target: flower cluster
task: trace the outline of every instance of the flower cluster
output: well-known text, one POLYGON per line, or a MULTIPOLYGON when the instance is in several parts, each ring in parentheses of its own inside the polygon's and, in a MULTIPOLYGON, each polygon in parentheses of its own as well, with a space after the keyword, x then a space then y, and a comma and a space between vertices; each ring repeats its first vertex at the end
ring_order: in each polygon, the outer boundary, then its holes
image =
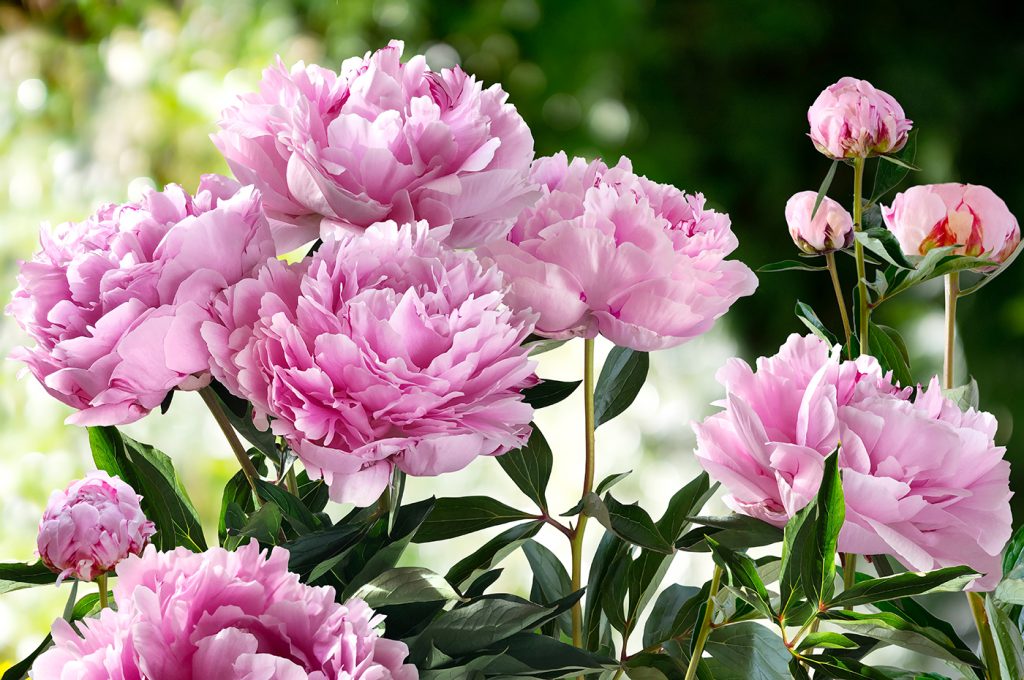
POLYGON ((996 421, 992 415, 971 409, 964 412, 942 394, 937 382, 916 391, 894 385, 872 356, 845 362, 820 338, 792 335, 774 357, 758 359, 756 371, 736 358, 717 374, 727 393, 723 410, 696 426, 699 462, 730 491, 725 501, 735 510, 781 526, 813 498, 821 482, 824 459, 838 448, 847 509, 846 520, 839 538, 839 550, 859 554, 890 554, 915 571, 965 564, 984 574, 973 587, 990 590, 1000 578, 1000 553, 1011 533, 1009 465, 1003 458, 1004 448, 994 445, 996 421))
POLYGON ((414 666, 403 664, 408 652, 404 643, 380 638, 374 629, 382 619, 358 598, 338 605, 333 588, 305 586, 287 569, 288 550, 275 547, 267 556, 254 541, 232 552, 217 548, 198 554, 183 548, 161 554, 152 545, 139 557, 131 557, 118 565, 114 597, 118 610, 104 609, 98 617, 80 624, 81 635, 61 618, 53 626, 54 646, 35 661, 31 676, 37 680, 129 680, 140 678, 187 680, 217 678, 247 680, 414 680, 418 675, 414 666))
POLYGON ((703 333, 740 297, 752 294, 757 280, 746 264, 723 259, 738 246, 727 215, 705 208, 703 195, 692 195, 633 174, 630 162, 624 158, 611 169, 598 159, 590 163, 561 153, 535 161, 530 177, 542 187, 543 195, 535 205, 523 211, 506 239, 489 244, 484 250, 511 281, 510 304, 538 312, 537 333, 550 338, 595 337, 600 334, 619 345, 644 351, 672 347, 703 333))
POLYGON ((14 358, 22 361, 52 396, 79 410, 67 420, 78 425, 113 425, 134 422, 162 403, 169 390, 197 388, 208 382, 209 355, 199 333, 215 294, 249 276, 275 252, 257 192, 225 177, 206 175, 194 197, 175 184, 160 192, 150 191, 137 203, 105 206, 83 223, 66 223, 41 234, 41 251, 21 267, 18 286, 8 310, 37 345, 15 349, 14 358))
POLYGON ((457 67, 433 73, 419 55, 402 64, 403 42, 393 40, 385 49, 343 62, 340 74, 318 66, 298 64, 289 71, 280 63, 266 70, 258 93, 248 94, 224 112, 214 140, 238 179, 259 187, 281 252, 286 252, 318 237, 346 230, 360 230, 380 221, 414 222, 423 219, 446 236, 449 245, 471 247, 505 235, 518 212, 537 196, 526 179, 533 152, 532 133, 498 84, 484 90, 480 83, 457 67))
POLYGON ((59 574, 57 583, 70 576, 87 582, 108 572, 128 556, 141 553, 156 530, 154 524, 146 518, 140 506, 140 498, 132 488, 117 477, 112 477, 103 471, 93 471, 84 479, 72 483, 65 490, 52 493, 40 523, 37 542, 39 555, 44 564, 59 574))
POLYGON ((361 235, 328 236, 314 256, 290 266, 278 261, 228 291, 216 304, 217 321, 206 323, 202 331, 213 355, 213 374, 233 392, 251 401, 258 421, 286 439, 311 473, 326 478, 335 500, 369 505, 385 489, 395 466, 412 475, 434 475, 462 468, 479 455, 498 455, 523 444, 528 438, 533 409, 522 400, 521 390, 537 382, 523 342, 533 327, 532 315, 511 310, 503 301, 503 279, 496 269, 483 267, 471 252, 447 249, 422 222, 410 225, 378 224, 361 235))

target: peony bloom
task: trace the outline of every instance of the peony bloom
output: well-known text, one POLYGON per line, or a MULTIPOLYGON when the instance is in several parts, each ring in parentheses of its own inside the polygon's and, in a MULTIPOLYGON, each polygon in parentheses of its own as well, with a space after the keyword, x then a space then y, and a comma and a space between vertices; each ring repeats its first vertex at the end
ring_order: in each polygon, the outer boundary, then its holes
POLYGON ((403 664, 408 652, 405 643, 380 638, 374 629, 382 620, 362 600, 352 599, 343 605, 336 603, 333 587, 311 587, 300 583, 297 575, 288 572, 288 550, 276 546, 267 556, 254 541, 232 553, 218 547, 201 554, 182 548, 161 554, 151 545, 141 557, 133 557, 118 565, 114 597, 118 610, 104 609, 98 617, 80 623, 81 636, 62 618, 53 623, 54 646, 37 658, 30 675, 36 680, 140 680, 208 680, 413 680, 419 676, 414 666, 403 664))
POLYGON ((898 239, 904 252, 910 255, 923 255, 933 248, 957 245, 956 254, 990 258, 995 263, 1002 263, 1015 251, 1022 239, 1017 221, 1004 202, 987 187, 954 183, 913 186, 896 196, 891 207, 882 207, 882 215, 887 227, 898 239))
POLYGON ((997 425, 993 415, 971 409, 964 412, 943 395, 937 380, 918 391, 893 385, 871 356, 843 362, 838 352, 816 337, 792 335, 774 357, 758 359, 756 372, 736 358, 719 371, 718 380, 727 388, 722 410, 695 427, 698 439, 697 457, 702 466, 730 491, 725 501, 737 511, 781 526, 815 496, 822 478, 824 459, 838 447, 847 509, 838 550, 859 554, 891 554, 913 571, 965 564, 983 574, 971 587, 982 590, 992 589, 1000 578, 1000 554, 1011 533, 1009 463, 1003 459, 1004 449, 993 444, 997 425))
POLYGON ((891 95, 875 88, 868 82, 850 77, 844 77, 821 92, 808 111, 811 140, 820 152, 833 159, 853 158, 889 154, 899 151, 906 143, 913 122, 906 118, 902 107, 891 95))
POLYGON ((845 248, 852 244, 854 231, 852 217, 839 203, 827 196, 823 197, 816 214, 814 210, 817 193, 813 191, 804 191, 793 195, 787 202, 785 209, 785 216, 792 239, 800 250, 809 254, 824 254, 845 248))
POLYGON ((40 523, 37 542, 38 552, 44 564, 59 574, 57 583, 70 576, 88 582, 111 570, 126 557, 141 553, 156 530, 154 524, 145 517, 140 506, 140 498, 130 486, 117 477, 112 477, 103 471, 93 471, 84 479, 72 483, 63 491, 54 491, 51 495, 40 523))
POLYGON ((530 176, 543 187, 543 198, 522 213, 506 240, 493 242, 484 249, 510 281, 510 304, 521 309, 529 308, 540 315, 535 332, 549 338, 594 337, 600 334, 619 345, 644 351, 672 347, 707 331, 738 298, 753 293, 757 277, 741 262, 723 260, 737 245, 728 216, 705 208, 703 195, 688 195, 672 186, 659 184, 633 174, 629 160, 624 158, 612 169, 599 160, 589 163, 577 157, 570 163, 564 153, 536 160, 530 176))
POLYGON ((37 345, 17 348, 12 356, 23 362, 51 395, 78 410, 67 422, 82 425, 116 425, 134 422, 159 405, 173 388, 196 389, 208 381, 209 353, 199 334, 200 323, 209 318, 209 306, 215 293, 248 276, 275 253, 268 226, 261 213, 258 192, 226 178, 204 175, 195 198, 176 185, 168 185, 163 192, 149 191, 138 204, 106 205, 83 223, 66 223, 41 234, 41 249, 30 262, 22 262, 18 286, 8 310, 37 345))
POLYGON ((422 55, 401 64, 404 43, 394 40, 385 49, 343 62, 340 75, 315 65, 296 64, 289 72, 280 61, 265 71, 259 92, 241 96, 237 105, 224 110, 214 141, 238 179, 259 187, 280 251, 287 252, 320 236, 347 230, 361 230, 379 221, 394 220, 401 223, 425 220, 455 247, 471 247, 505 235, 519 211, 537 197, 526 178, 533 155, 532 133, 498 84, 486 88, 459 68, 430 72, 422 55))
POLYGON ((324 477, 335 501, 369 505, 386 488, 394 466, 412 475, 430 476, 463 468, 478 455, 498 455, 526 443, 533 409, 522 400, 521 389, 535 383, 534 366, 521 344, 532 329, 532 316, 509 309, 503 299, 503 281, 499 271, 482 267, 472 252, 447 249, 422 222, 400 227, 388 221, 357 235, 328 236, 316 254, 291 266, 272 260, 256 279, 243 281, 219 299, 214 310, 219 320, 205 324, 202 332, 212 352, 214 375, 234 393, 252 402, 257 426, 270 426, 275 434, 285 437, 311 474, 324 477))

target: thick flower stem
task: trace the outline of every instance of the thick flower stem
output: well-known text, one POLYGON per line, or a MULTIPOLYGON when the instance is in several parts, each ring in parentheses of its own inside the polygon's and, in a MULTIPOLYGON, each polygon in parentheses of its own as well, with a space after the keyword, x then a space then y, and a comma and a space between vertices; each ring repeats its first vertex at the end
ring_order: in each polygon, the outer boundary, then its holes
POLYGON ((982 656, 986 669, 986 677, 990 680, 1002 680, 996 647, 989 620, 985 608, 984 595, 974 592, 966 593, 969 605, 978 631, 982 649, 982 656))
POLYGON ((830 252, 825 255, 827 265, 835 292, 844 330, 845 344, 849 353, 850 350, 850 342, 852 333, 844 296, 838 275, 838 272, 835 260, 834 253, 830 252))
POLYGON ((227 439, 258 502, 260 498, 256 482, 259 477, 258 473, 247 453, 237 436, 234 429, 220 405, 217 395, 210 387, 205 387, 199 391, 208 408, 227 439))
POLYGON ((96 581, 98 588, 100 610, 108 607, 108 587, 107 583, 108 577, 106 573, 102 573, 96 577, 96 581))
MULTIPOLYGON (((858 321, 860 352, 861 355, 868 353, 869 302, 867 295, 865 258, 863 244, 856 239, 854 244, 858 280, 859 314, 858 321)), ((863 181, 865 158, 858 157, 854 161, 853 222, 855 232, 862 231, 862 218, 863 208, 862 203, 863 181)))
MULTIPOLYGON (((593 491, 595 462, 594 371, 594 339, 584 339, 584 364, 585 440, 585 461, 582 499, 593 491)), ((588 518, 584 513, 580 513, 577 524, 572 534, 571 545, 571 583, 573 593, 582 587, 582 558, 584 534, 588 518)), ((574 647, 583 647, 582 605, 578 601, 572 608, 572 635, 574 647)))
POLYGON ((709 594, 704 614, 692 654, 686 671, 685 680, 693 680, 696 676, 706 642, 710 634, 713 620, 715 602, 722 576, 722 570, 716 563, 709 591, 709 594))
POLYGON ((955 272, 945 275, 945 345, 943 369, 943 387, 948 390, 954 387, 955 324, 956 318, 956 305, 959 294, 959 272, 955 272))

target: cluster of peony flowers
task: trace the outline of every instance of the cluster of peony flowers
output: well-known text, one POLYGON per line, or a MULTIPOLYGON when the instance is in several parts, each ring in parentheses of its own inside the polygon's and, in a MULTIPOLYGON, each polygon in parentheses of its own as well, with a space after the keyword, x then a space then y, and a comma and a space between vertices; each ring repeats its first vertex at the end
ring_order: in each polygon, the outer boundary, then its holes
POLYGON ((373 226, 360 235, 328 235, 315 255, 290 266, 274 259, 256 276, 229 289, 215 304, 216 321, 205 324, 202 331, 212 354, 214 375, 233 392, 252 402, 257 423, 286 438, 311 474, 326 479, 334 501, 370 504, 385 490, 395 466, 412 475, 433 475, 461 469, 479 455, 498 455, 526 443, 533 409, 523 401, 521 390, 537 382, 523 342, 533 328, 533 315, 512 310, 503 299, 503 280, 499 270, 484 267, 472 252, 448 249, 423 222, 400 226, 390 222, 373 226))
POLYGON ((757 279, 744 263, 724 259, 738 244, 727 215, 705 208, 703 195, 692 195, 633 174, 630 162, 624 158, 611 169, 600 160, 590 162, 561 153, 535 161, 530 178, 541 185, 543 194, 536 204, 523 211, 506 239, 489 244, 481 251, 492 258, 510 281, 509 301, 511 305, 539 313, 535 332, 548 338, 595 337, 599 334, 622 346, 644 351, 673 347, 705 332, 739 298, 753 293, 757 279))
POLYGON ((37 548, 42 562, 48 567, 58 573, 57 584, 69 576, 87 582, 108 572, 128 556, 140 554, 156 531, 154 524, 146 518, 140 506, 140 497, 129 485, 103 471, 93 471, 84 479, 72 483, 63 491, 57 490, 52 493, 39 525, 37 548))
POLYGON ((882 215, 887 227, 897 238, 904 252, 911 255, 924 255, 933 248, 956 245, 955 254, 989 258, 996 264, 1004 263, 1020 245, 1021 234, 1018 222, 1003 200, 987 187, 966 184, 946 183, 913 187, 895 196, 891 207, 883 207, 882 215))
POLYGON ((249 276, 275 252, 257 192, 223 176, 205 175, 194 198, 177 185, 169 185, 163 192, 150 191, 137 203, 104 206, 85 222, 61 224, 51 232, 41 231, 41 250, 20 268, 19 285, 7 310, 37 344, 16 349, 12 357, 22 361, 52 396, 78 410, 67 421, 78 425, 113 425, 134 422, 162 403, 169 390, 199 388, 208 382, 208 354, 199 333, 215 293, 249 276))
POLYGON ((913 122, 907 119, 901 106, 891 95, 874 87, 867 81, 845 76, 821 92, 807 112, 811 140, 820 152, 834 159, 860 158, 897 152, 905 146, 913 122))
POLYGON ((985 576, 974 581, 972 589, 992 589, 1001 576, 1000 553, 1011 533, 1009 465, 1003 458, 1004 448, 993 444, 997 422, 991 414, 970 409, 965 412, 943 395, 937 381, 916 390, 894 385, 872 356, 863 356, 855 361, 841 361, 838 352, 816 337, 792 335, 774 357, 758 359, 756 371, 737 358, 720 370, 717 378, 727 389, 722 411, 695 425, 698 438, 697 458, 703 467, 730 491, 725 501, 737 511, 781 526, 814 497, 821 483, 824 459, 838 448, 847 510, 838 550, 855 554, 891 554, 910 569, 923 570, 966 564, 985 576))
POLYGON ((801 251, 808 254, 825 254, 848 247, 853 243, 854 233, 852 217, 838 202, 826 196, 823 197, 815 213, 814 209, 817 193, 813 191, 803 191, 793 195, 787 202, 785 209, 785 216, 791 237, 801 251))
POLYGON ((36 660, 31 673, 34 680, 139 680, 205 680, 213 678, 250 680, 413 680, 419 676, 414 666, 403 663, 408 653, 405 643, 380 638, 374 628, 383 620, 358 598, 339 605, 332 588, 304 586, 287 568, 288 551, 277 546, 267 556, 254 541, 232 552, 217 548, 198 554, 183 548, 161 554, 152 545, 140 556, 133 556, 118 564, 114 598, 118 609, 103 609, 98 617, 79 623, 81 635, 61 618, 53 624, 54 646, 36 660))
POLYGON ((457 67, 433 73, 419 55, 402 64, 403 42, 393 40, 385 49, 343 62, 340 74, 314 65, 297 64, 289 71, 280 63, 266 70, 258 93, 248 94, 222 113, 221 131, 212 137, 238 179, 259 188, 281 253, 319 237, 346 230, 357 231, 381 221, 426 221, 456 247, 473 247, 505 235, 519 211, 537 197, 526 177, 534 154, 532 133, 498 84, 487 88, 457 67))

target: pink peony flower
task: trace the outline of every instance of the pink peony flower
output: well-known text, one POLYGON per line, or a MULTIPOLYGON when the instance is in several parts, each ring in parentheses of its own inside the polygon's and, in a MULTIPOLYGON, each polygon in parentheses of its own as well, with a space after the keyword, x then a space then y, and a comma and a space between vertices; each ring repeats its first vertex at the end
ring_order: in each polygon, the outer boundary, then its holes
POLYGON ((816 213, 813 212, 817 194, 813 191, 804 191, 793 195, 786 203, 785 216, 792 239, 800 250, 809 254, 824 254, 845 248, 852 244, 854 236, 852 217, 839 203, 827 196, 823 197, 816 213))
POLYGON ((953 183, 914 186, 896 196, 891 207, 882 207, 882 215, 887 227, 898 239, 904 252, 911 255, 923 255, 933 248, 960 245, 953 252, 957 254, 990 258, 997 264, 1005 261, 1016 250, 1022 237, 1017 221, 1002 199, 986 187, 953 183))
POLYGON ((292 266, 274 260, 256 277, 229 289, 214 307, 219 321, 205 324, 202 331, 213 355, 212 372, 229 390, 253 403, 256 424, 265 428, 269 417, 273 432, 286 438, 312 475, 320 475, 329 483, 333 500, 366 505, 374 501, 389 482, 394 465, 409 474, 429 476, 461 469, 477 456, 500 454, 526 443, 533 410, 522 399, 520 390, 535 383, 534 366, 521 344, 532 328, 532 316, 511 311, 503 300, 503 279, 497 270, 483 268, 471 252, 450 250, 434 237, 426 222, 399 227, 390 221, 370 228, 361 235, 328 235, 318 253, 292 266))
POLYGON ((617 344, 643 351, 676 346, 706 331, 739 297, 753 293, 757 277, 741 262, 723 260, 738 245, 727 216, 705 208, 703 195, 688 195, 671 186, 659 184, 633 174, 627 158, 611 169, 599 160, 589 163, 577 157, 570 163, 564 153, 536 160, 530 177, 543 186, 543 198, 522 213, 506 240, 493 242, 484 249, 511 282, 510 303, 520 309, 530 308, 540 315, 535 332, 550 338, 595 337, 600 333, 617 344))
POLYGON ((830 158, 838 159, 873 156, 897 152, 905 145, 913 122, 906 118, 902 107, 891 95, 875 88, 866 81, 850 77, 844 77, 823 91, 808 110, 808 119, 811 139, 818 150, 830 158))
POLYGON ((67 422, 82 425, 117 425, 136 421, 161 403, 171 389, 197 389, 208 382, 209 353, 199 334, 200 323, 209 318, 209 306, 214 294, 249 275, 275 253, 256 190, 220 176, 206 175, 194 198, 177 185, 168 185, 163 192, 150 191, 138 204, 106 205, 84 222, 61 224, 51 232, 41 232, 41 249, 32 260, 21 264, 18 287, 7 310, 35 341, 37 346, 17 348, 11 356, 23 362, 52 396, 79 410, 67 422))
POLYGON ((1000 554, 1011 533, 1009 463, 1003 459, 1004 449, 993 444, 997 425, 993 415, 971 409, 964 412, 943 395, 937 380, 918 391, 893 385, 872 356, 841 362, 839 352, 815 337, 792 335, 774 357, 758 359, 756 372, 736 358, 719 371, 718 380, 727 388, 723 409, 695 427, 698 440, 697 457, 702 466, 730 491, 725 501, 737 511, 781 526, 814 497, 821 483, 824 459, 838 447, 847 511, 839 542, 840 551, 862 554, 891 554, 913 571, 965 564, 984 574, 971 588, 990 591, 1000 579, 1000 554))
POLYGON ((471 247, 505 235, 519 211, 537 197, 526 178, 533 155, 533 140, 529 129, 498 84, 486 89, 458 67, 432 72, 421 55, 401 64, 404 43, 392 40, 386 48, 343 62, 340 75, 315 65, 296 64, 289 72, 280 61, 265 71, 259 92, 241 96, 237 105, 224 110, 215 142, 237 178, 260 188, 275 237, 282 253, 335 231, 360 230, 378 221, 394 220, 400 223, 425 220, 455 247, 471 247))
POLYGON ((267 556, 254 541, 233 552, 218 548, 195 554, 183 548, 161 554, 151 545, 141 557, 133 557, 118 565, 114 597, 118 610, 104 609, 98 617, 80 623, 81 636, 62 618, 53 624, 54 646, 37 659, 31 672, 34 680, 209 680, 413 680, 419 676, 414 666, 402 664, 409 653, 404 643, 381 638, 374 629, 383 621, 362 600, 352 599, 343 605, 335 602, 334 588, 305 586, 287 568, 289 551, 276 546, 267 556))
POLYGON ((140 498, 130 486, 117 477, 112 477, 103 471, 93 471, 84 479, 72 483, 63 491, 54 491, 51 495, 40 523, 37 544, 40 558, 47 567, 59 573, 57 583, 70 576, 87 582, 111 570, 126 557, 141 553, 156 530, 154 524, 145 517, 140 506, 140 498))

